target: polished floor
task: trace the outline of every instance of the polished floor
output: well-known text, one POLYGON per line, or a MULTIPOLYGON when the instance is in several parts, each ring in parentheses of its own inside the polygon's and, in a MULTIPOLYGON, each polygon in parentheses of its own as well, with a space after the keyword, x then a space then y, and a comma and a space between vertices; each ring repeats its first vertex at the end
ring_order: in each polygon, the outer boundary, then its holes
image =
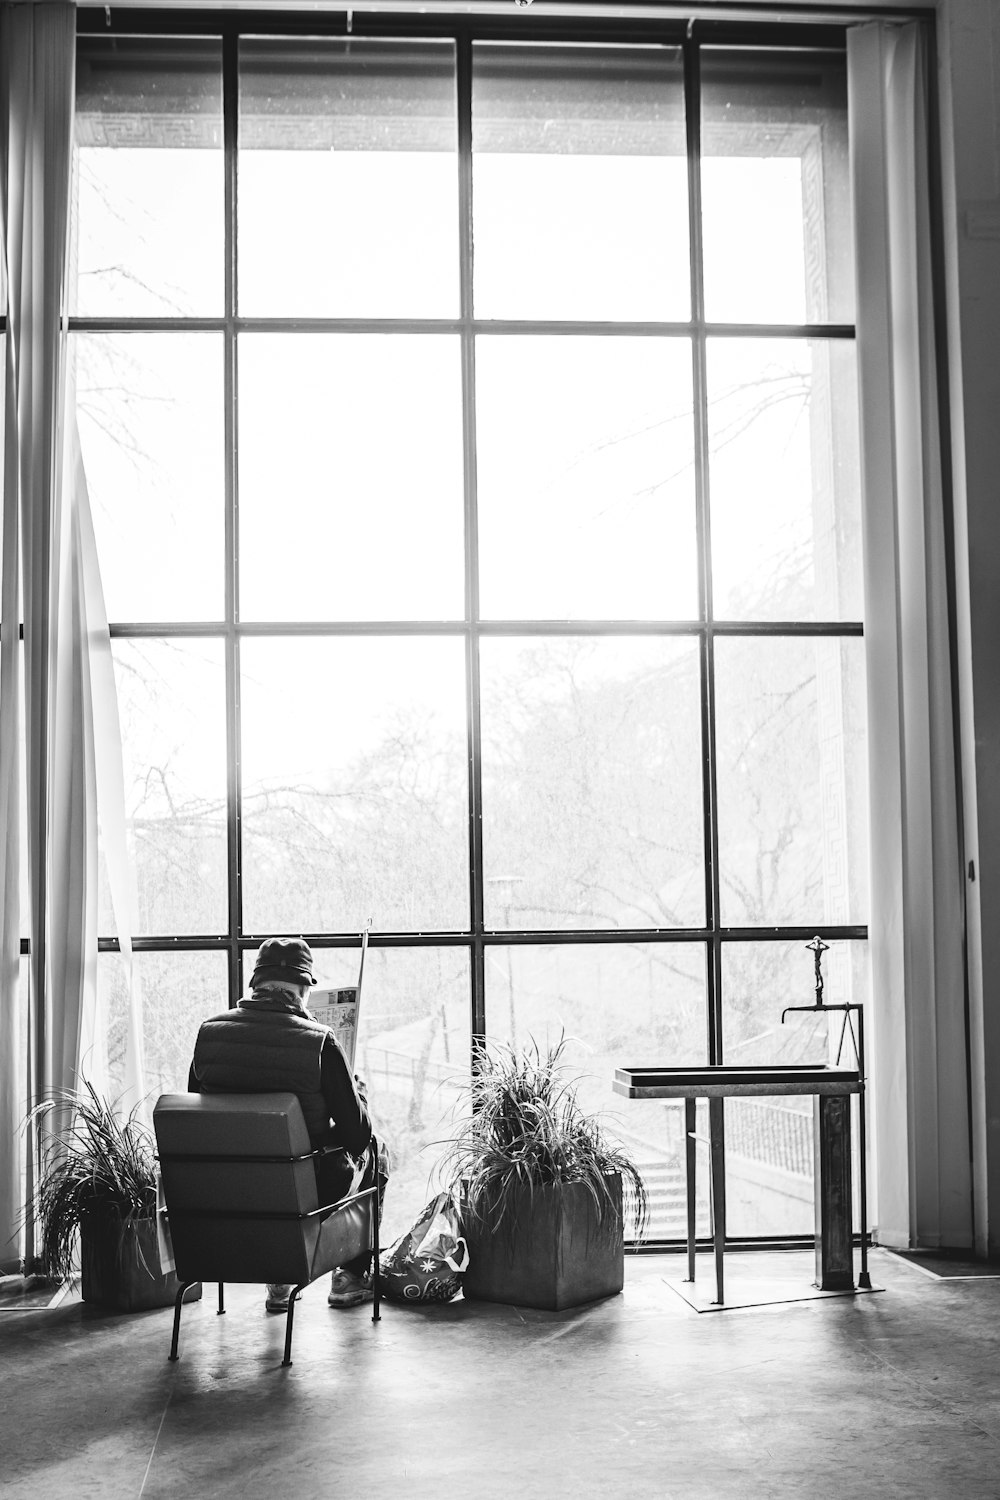
POLYGON ((619 1496, 678 1500, 818 1496, 972 1500, 1000 1496, 1000 1277, 935 1275, 936 1266, 874 1251, 872 1277, 883 1290, 863 1295, 771 1303, 765 1285, 772 1269, 778 1289, 810 1275, 809 1257, 727 1257, 732 1287, 756 1286, 749 1307, 698 1313, 667 1281, 678 1271, 678 1257, 629 1257, 624 1294, 578 1311, 546 1313, 462 1302, 426 1309, 388 1305, 376 1327, 368 1309, 329 1311, 322 1283, 309 1289, 297 1313, 293 1367, 280 1369, 284 1319, 266 1316, 258 1289, 232 1287, 226 1317, 216 1316, 213 1290, 183 1315, 180 1362, 168 1364, 170 1310, 128 1315, 99 1312, 69 1295, 58 1308, 0 1312, 0 1494, 7 1500, 139 1497, 373 1497, 390 1500, 619 1496))

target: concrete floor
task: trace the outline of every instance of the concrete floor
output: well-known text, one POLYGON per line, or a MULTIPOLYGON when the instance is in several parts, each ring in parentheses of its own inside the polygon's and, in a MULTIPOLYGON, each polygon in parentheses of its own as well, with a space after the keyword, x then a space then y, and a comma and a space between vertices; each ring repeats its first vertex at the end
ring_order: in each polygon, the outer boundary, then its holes
MULTIPOLYGON (((453 1500, 457 1497, 646 1496, 664 1500, 877 1495, 956 1500, 1000 1497, 1000 1279, 941 1280, 887 1252, 874 1251, 871 1270, 882 1292, 699 1314, 663 1278, 678 1271, 678 1257, 629 1257, 624 1294, 582 1310, 551 1314, 461 1301, 427 1309, 386 1305, 381 1325, 373 1326, 369 1309, 330 1311, 322 1282, 310 1289, 297 1311, 292 1368, 279 1369, 285 1320, 265 1315, 257 1288, 230 1288, 226 1317, 216 1317, 214 1290, 183 1314, 180 1363, 167 1363, 171 1313, 109 1314, 69 1299, 56 1309, 0 1315, 0 1493, 4 1500, 115 1497, 374 1497, 378 1500, 453 1500)), ((809 1274, 809 1257, 767 1257, 781 1274, 809 1274)), ((734 1286, 743 1259, 762 1277, 764 1257, 726 1257, 734 1286)))

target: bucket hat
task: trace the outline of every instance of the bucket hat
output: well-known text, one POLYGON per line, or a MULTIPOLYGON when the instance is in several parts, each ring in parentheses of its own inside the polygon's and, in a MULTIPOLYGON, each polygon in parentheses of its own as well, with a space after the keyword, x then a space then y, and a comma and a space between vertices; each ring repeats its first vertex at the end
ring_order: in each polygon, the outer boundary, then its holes
POLYGON ((251 979, 251 989, 269 980, 275 980, 314 986, 316 982, 313 972, 313 961, 310 946, 302 938, 270 938, 262 943, 256 957, 255 967, 251 979))

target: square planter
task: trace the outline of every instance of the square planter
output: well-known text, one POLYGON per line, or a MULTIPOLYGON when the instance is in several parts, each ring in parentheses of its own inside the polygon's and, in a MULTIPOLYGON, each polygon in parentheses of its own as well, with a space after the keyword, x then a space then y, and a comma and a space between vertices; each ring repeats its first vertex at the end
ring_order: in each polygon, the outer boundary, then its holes
MULTIPOLYGON (((117 1218, 91 1217, 81 1227, 81 1245, 82 1301, 123 1311, 137 1311, 173 1305, 180 1284, 175 1274, 161 1275, 155 1219, 140 1220, 123 1226, 117 1218)), ((200 1299, 203 1290, 198 1282, 185 1296, 185 1302, 200 1299)))
POLYGON ((463 1206, 462 1221, 471 1259, 463 1280, 464 1297, 559 1311, 621 1292, 624 1281, 624 1258, 621 1177, 616 1174, 607 1179, 613 1207, 605 1207, 603 1225, 598 1225, 595 1205, 585 1186, 579 1183, 555 1184, 532 1190, 518 1186, 501 1222, 495 1204, 487 1202, 476 1217, 463 1206))

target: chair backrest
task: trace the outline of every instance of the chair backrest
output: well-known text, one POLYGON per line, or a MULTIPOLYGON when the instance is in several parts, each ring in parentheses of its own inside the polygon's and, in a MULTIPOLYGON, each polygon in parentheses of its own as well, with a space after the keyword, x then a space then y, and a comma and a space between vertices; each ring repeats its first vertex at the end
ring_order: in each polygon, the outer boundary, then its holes
POLYGON ((294 1093, 263 1094, 170 1094, 161 1096, 152 1112, 172 1242, 179 1277, 213 1281, 280 1281, 295 1284, 310 1277, 320 1225, 307 1218, 318 1206, 314 1158, 301 1107, 294 1093))

